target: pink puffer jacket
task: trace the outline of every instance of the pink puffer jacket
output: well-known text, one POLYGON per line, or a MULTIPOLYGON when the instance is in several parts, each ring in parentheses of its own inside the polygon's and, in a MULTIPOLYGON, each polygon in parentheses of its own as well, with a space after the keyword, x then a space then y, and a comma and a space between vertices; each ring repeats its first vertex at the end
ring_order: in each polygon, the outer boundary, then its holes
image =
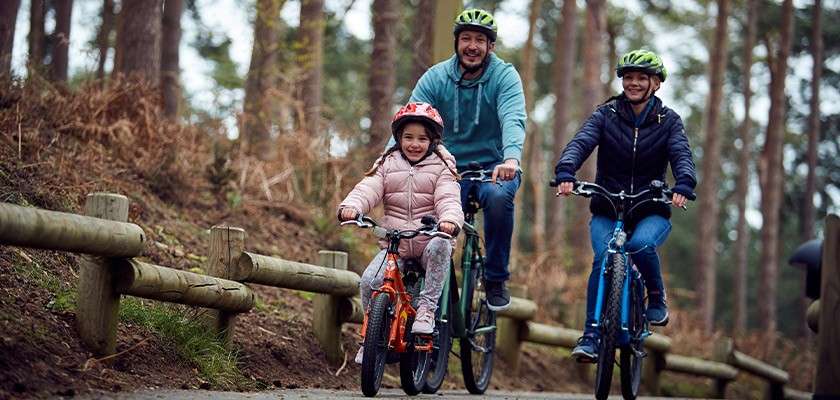
MULTIPOLYGON (((460 186, 451 172, 443 162, 447 162, 454 169, 456 159, 440 144, 438 148, 445 161, 433 153, 412 167, 399 150, 390 153, 372 176, 364 177, 339 205, 339 211, 345 207, 351 207, 364 214, 370 213, 381 201, 384 205, 384 218, 379 222, 382 226, 392 229, 415 229, 421 226, 421 218, 426 215, 434 215, 439 222, 448 221, 461 228, 464 218, 460 197, 460 186)), ((421 235, 410 240, 403 240, 400 247, 400 256, 406 258, 419 258, 431 238, 421 235)), ((387 243, 380 242, 380 247, 385 248, 387 243)))

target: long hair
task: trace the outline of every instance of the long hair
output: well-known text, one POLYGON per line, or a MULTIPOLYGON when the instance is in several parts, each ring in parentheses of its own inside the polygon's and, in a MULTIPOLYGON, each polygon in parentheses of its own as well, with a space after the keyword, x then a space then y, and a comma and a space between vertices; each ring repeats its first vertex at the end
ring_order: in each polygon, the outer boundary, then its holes
MULTIPOLYGON (((400 142, 405 124, 401 124, 398 128, 398 131, 396 137, 396 143, 392 146, 384 151, 377 159, 369 170, 365 172, 365 176, 371 176, 375 174, 377 170, 384 162, 385 158, 395 151, 400 150, 400 142)), ((452 173, 456 180, 460 180, 461 178, 457 171, 443 156, 439 151, 438 146, 442 141, 438 138, 429 144, 431 152, 437 155, 451 173, 452 173)), ((421 121, 425 131, 428 136, 432 136, 433 131, 427 123, 421 121)))

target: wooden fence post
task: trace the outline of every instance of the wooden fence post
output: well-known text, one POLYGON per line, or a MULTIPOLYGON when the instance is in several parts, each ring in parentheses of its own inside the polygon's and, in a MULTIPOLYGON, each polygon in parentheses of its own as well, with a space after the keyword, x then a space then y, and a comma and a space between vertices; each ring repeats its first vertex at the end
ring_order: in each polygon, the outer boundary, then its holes
MULTIPOLYGON (((119 307, 120 295, 115 291, 113 286, 114 278, 109 258, 87 255, 83 255, 80 264, 77 306, 76 313, 78 333, 83 344, 97 356, 109 355, 115 353, 116 341, 116 331, 119 315, 119 307)), ((129 201, 127 197, 118 194, 104 193, 93 193, 87 195, 84 209, 85 215, 110 220, 124 222, 128 220, 129 201)))
POLYGON ((650 395, 655 396, 661 395, 661 386, 660 379, 661 373, 665 368, 666 364, 665 357, 665 353, 652 350, 648 350, 648 356, 643 363, 643 375, 642 384, 650 395))
MULTIPOLYGON (((245 247, 245 231, 241 228, 225 226, 213 226, 210 231, 210 246, 205 268, 208 275, 220 278, 230 279, 232 269, 236 267, 245 247)), ((218 332, 219 336, 226 345, 230 343, 235 327, 235 321, 236 313, 227 312, 219 310, 210 310, 211 328, 218 332)))
MULTIPOLYGON (((519 369, 522 338, 522 333, 524 322, 513 318, 497 315, 497 320, 496 351, 500 358, 506 362, 512 368, 512 372, 514 376, 518 375, 519 369)), ((508 286, 511 297, 527 298, 527 288, 523 285, 509 283, 508 286)))
MULTIPOLYGON (((341 345, 341 322, 339 311, 342 297, 333 295, 317 294, 313 300, 313 329, 316 337, 329 362, 334 363, 341 363, 344 357, 344 351, 341 345)), ((334 251, 320 250, 319 255, 319 265, 329 268, 347 270, 348 262, 347 253, 334 251)))
POLYGON ((840 394, 840 350, 840 296, 840 216, 831 213, 825 220, 825 230, 822 254, 820 304, 819 328, 817 336, 817 366, 814 387, 814 398, 837 398, 840 394))

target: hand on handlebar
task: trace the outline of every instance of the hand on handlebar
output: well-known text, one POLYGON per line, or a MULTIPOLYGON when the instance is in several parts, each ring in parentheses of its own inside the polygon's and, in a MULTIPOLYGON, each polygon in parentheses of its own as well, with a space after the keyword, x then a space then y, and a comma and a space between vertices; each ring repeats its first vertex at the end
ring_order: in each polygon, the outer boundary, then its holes
POLYGON ((557 187, 556 197, 557 196, 568 196, 573 193, 572 192, 574 187, 574 182, 561 182, 557 187))
POLYGON ((357 219, 358 215, 358 212, 354 209, 350 207, 345 207, 340 210, 339 216, 339 220, 343 222, 344 221, 349 221, 357 219))
POLYGON ((517 160, 513 159, 508 159, 503 163, 496 166, 493 171, 491 179, 491 183, 496 183, 497 178, 501 180, 511 180, 515 178, 516 174, 519 170, 519 164, 517 160))
POLYGON ((451 236, 455 236, 455 234, 457 230, 458 229, 456 225, 450 222, 448 222, 444 221, 444 222, 439 223, 438 230, 450 235, 451 236))
POLYGON ((684 196, 678 193, 674 192, 672 196, 672 205, 675 207, 686 209, 687 198, 684 196))

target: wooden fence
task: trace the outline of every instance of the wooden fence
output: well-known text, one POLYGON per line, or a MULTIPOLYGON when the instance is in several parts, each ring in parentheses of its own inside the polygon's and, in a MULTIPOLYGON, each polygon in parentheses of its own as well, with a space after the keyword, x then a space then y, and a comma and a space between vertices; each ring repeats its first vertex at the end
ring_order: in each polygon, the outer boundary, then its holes
MULTIPOLYGON (((314 299, 313 332, 330 362, 339 362, 345 357, 339 341, 342 323, 362 323, 363 313, 358 294, 359 275, 347 270, 347 253, 320 250, 318 266, 296 262, 245 251, 245 230, 221 225, 211 228, 209 251, 205 267, 208 276, 145 263, 132 258, 141 255, 147 240, 142 228, 127 222, 129 199, 117 194, 95 193, 87 196, 83 216, 0 203, 0 244, 83 253, 78 285, 77 330, 84 345, 99 356, 114 354, 120 295, 128 295, 213 309, 212 326, 228 341, 235 327, 237 314, 249 311, 255 304, 255 295, 244 283, 258 284, 317 293, 314 299)), ((740 370, 767 381, 767 398, 809 398, 810 394, 784 388, 790 377, 786 372, 735 350, 730 340, 719 343, 716 360, 706 360, 671 353, 671 339, 655 333, 644 342, 648 354, 643 383, 651 394, 660 394, 660 375, 664 370, 714 379, 717 396, 724 397, 726 385, 735 379, 740 370)), ((511 308, 498 313, 497 349, 499 356, 518 369, 521 346, 525 342, 567 348, 574 347, 580 331, 533 322, 538 306, 521 293, 514 293, 511 308)), ((837 369, 825 369, 823 365, 838 365, 837 352, 825 358, 823 349, 838 338, 837 316, 830 317, 826 310, 820 314, 819 325, 825 328, 820 336, 820 366, 817 373, 816 389, 832 395, 839 385, 820 386, 820 380, 838 382, 837 369)), ((823 304, 834 305, 833 310, 840 309, 840 271, 836 244, 840 227, 837 217, 833 215, 827 222, 827 239, 833 239, 834 250, 825 252, 824 267, 833 262, 832 274, 823 273, 823 304)))

